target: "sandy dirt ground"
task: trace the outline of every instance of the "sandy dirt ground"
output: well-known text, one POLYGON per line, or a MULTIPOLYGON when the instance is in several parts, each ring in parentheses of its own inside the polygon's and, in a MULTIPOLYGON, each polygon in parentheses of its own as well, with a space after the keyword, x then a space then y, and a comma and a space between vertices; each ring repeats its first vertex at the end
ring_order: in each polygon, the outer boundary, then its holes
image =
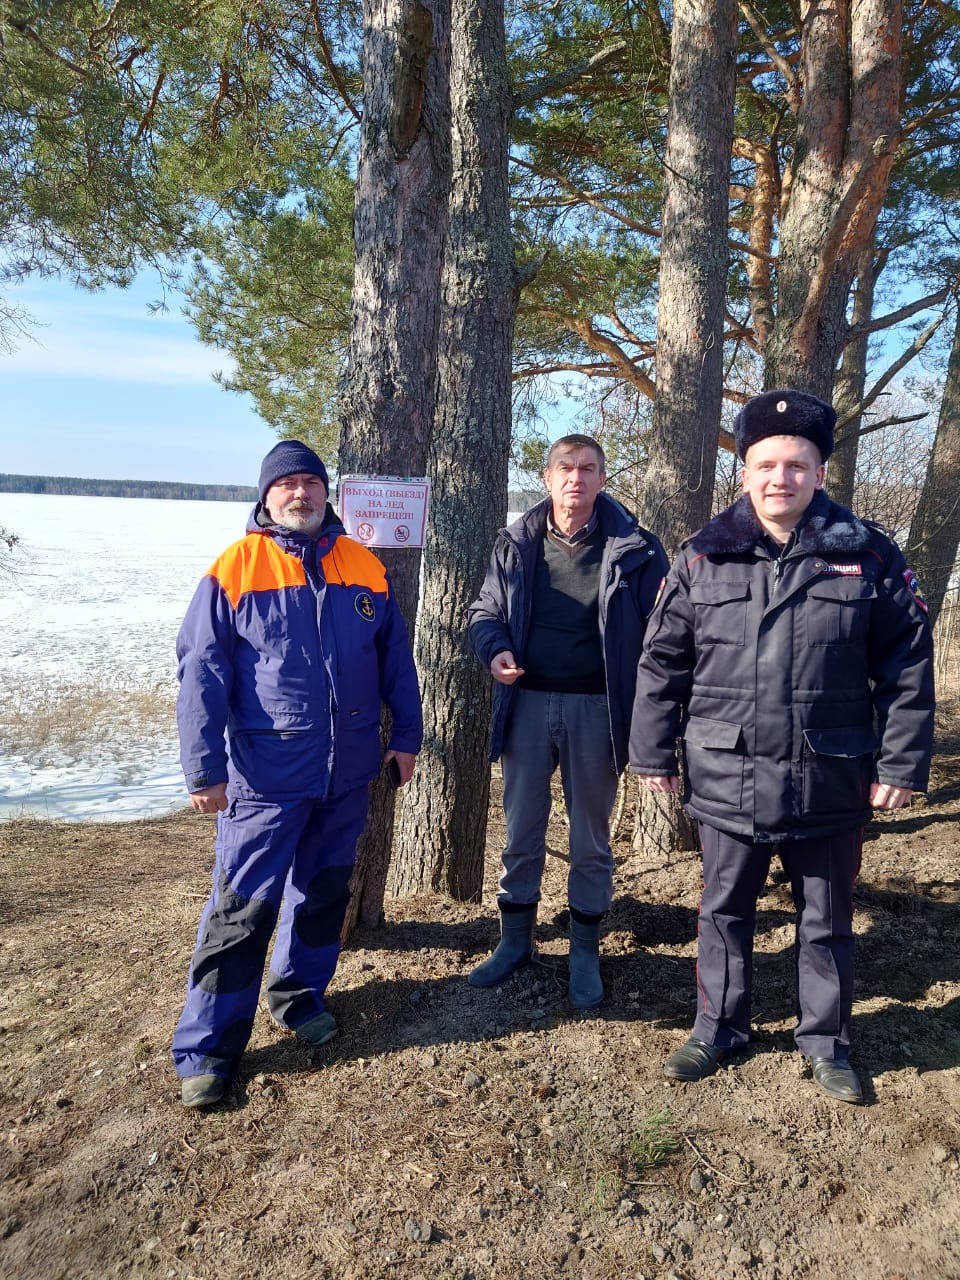
POLYGON ((960 1278, 960 755, 941 752, 930 796, 870 828, 857 900, 858 970, 854 1058, 867 1087, 867 1106, 849 1107, 820 1095, 793 1048, 793 914, 788 890, 771 879, 760 907, 754 1046, 700 1085, 673 1085, 662 1074, 662 1060, 683 1041, 692 1020, 699 861, 693 853, 647 864, 619 841, 615 907, 603 926, 602 967, 608 996, 598 1011, 574 1014, 566 1005, 565 866, 550 858, 538 931, 539 961, 496 990, 473 991, 464 978, 497 938, 492 903, 501 834, 498 813, 492 814, 483 907, 430 897, 388 901, 385 925, 353 937, 329 996, 342 1033, 329 1046, 312 1051, 275 1026, 262 1006, 248 1052, 224 1103, 204 1114, 182 1109, 168 1049, 212 860, 212 823, 187 812, 156 821, 101 825, 17 820, 0 826, 0 1074, 3 1129, 0 1275, 19 1278, 139 1277, 483 1280, 564 1276, 632 1280, 786 1280, 824 1276, 897 1280, 960 1278))

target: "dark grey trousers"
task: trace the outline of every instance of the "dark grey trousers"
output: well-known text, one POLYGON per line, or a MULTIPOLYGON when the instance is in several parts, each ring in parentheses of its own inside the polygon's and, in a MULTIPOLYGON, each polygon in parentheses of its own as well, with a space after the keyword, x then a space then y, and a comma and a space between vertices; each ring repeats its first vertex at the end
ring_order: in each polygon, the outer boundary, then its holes
POLYGON ((605 695, 532 691, 522 688, 516 691, 508 732, 501 757, 507 837, 498 900, 522 905, 538 902, 546 854, 545 841, 551 806, 550 780, 559 766, 569 825, 569 850, 568 899, 570 906, 589 915, 609 912, 612 900, 614 860, 609 841, 609 822, 619 781, 613 765, 609 712, 605 695))
POLYGON ((765 884, 773 851, 778 850, 791 883, 796 913, 795 952, 799 1022, 794 1034, 798 1048, 807 1055, 845 1060, 849 1050, 854 978, 853 887, 860 861, 863 829, 850 829, 819 838, 763 844, 721 832, 701 822, 704 880, 698 925, 698 1012, 692 1035, 707 1043, 730 1048, 747 1043, 750 1037, 753 955, 757 900, 765 884))

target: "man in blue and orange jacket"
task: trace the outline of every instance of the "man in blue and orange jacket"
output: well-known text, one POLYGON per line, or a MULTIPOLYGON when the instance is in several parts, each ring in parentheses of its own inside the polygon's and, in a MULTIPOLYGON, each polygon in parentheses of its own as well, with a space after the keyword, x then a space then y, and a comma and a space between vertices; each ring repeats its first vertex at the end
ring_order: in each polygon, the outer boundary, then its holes
POLYGON ((174 1035, 173 1050, 184 1106, 209 1106, 222 1097, 251 1033, 270 938, 280 918, 266 982, 273 1019, 311 1045, 327 1043, 337 1026, 322 999, 336 967, 356 845, 367 818, 368 784, 389 761, 400 785, 410 780, 423 737, 420 695, 407 632, 383 565, 371 552, 349 539, 327 501, 329 485, 324 463, 306 444, 287 440, 274 447, 261 464, 259 495, 244 538, 227 548, 200 581, 177 638, 180 688, 177 711, 183 769, 193 809, 218 816, 212 892, 202 915, 189 977, 186 1004, 174 1035), (393 716, 389 747, 381 759, 380 700, 393 716))

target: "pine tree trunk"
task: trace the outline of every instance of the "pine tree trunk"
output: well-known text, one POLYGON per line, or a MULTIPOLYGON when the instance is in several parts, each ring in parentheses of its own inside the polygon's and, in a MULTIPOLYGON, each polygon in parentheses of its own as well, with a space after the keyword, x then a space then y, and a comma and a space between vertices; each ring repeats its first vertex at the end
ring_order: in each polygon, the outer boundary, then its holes
POLYGON ((931 625, 937 621, 956 564, 960 535, 960 317, 959 315, 945 381, 936 434, 918 507, 911 525, 907 546, 911 563, 917 571, 928 607, 931 625))
POLYGON ((732 146, 737 0, 676 0, 673 13, 668 131, 665 158, 656 366, 656 391, 647 463, 641 498, 640 521, 660 536, 669 552, 710 517, 723 383, 723 321, 728 258, 727 233, 730 158, 732 146))
MULTIPOLYGON (((446 227, 449 168, 449 0, 364 0, 364 98, 354 215, 355 262, 350 357, 341 404, 340 475, 361 474, 423 475, 433 422, 441 270, 446 227)), ((371 787, 370 817, 360 843, 344 937, 358 918, 369 925, 381 919, 392 839, 395 794, 382 779, 371 787)), ((420 555, 413 548, 380 552, 391 575, 392 587, 412 635, 418 597, 420 555)))
MULTIPOLYGON (((640 520, 660 536, 669 554, 709 518, 713 492, 723 381, 722 349, 728 251, 727 238, 729 172, 733 133, 737 7, 735 0, 677 0, 673 14, 668 134, 666 143, 656 363, 657 381, 648 458, 640 505, 640 520)), ((637 787, 635 849, 646 856, 690 847, 690 825, 675 799, 637 787)))
POLYGON ((423 593, 417 631, 416 657, 424 689, 425 746, 401 810, 394 870, 393 892, 445 891, 463 902, 480 900, 490 775, 487 750, 491 679, 471 655, 466 642, 466 607, 478 592, 492 543, 505 514, 511 418, 511 361, 516 292, 507 185, 507 128, 512 100, 506 70, 503 0, 453 0, 451 86, 453 157, 449 229, 443 281, 435 430, 430 450, 431 520, 424 560, 423 593))
POLYGON ((898 143, 902 60, 902 0, 823 0, 801 6, 803 17, 801 39, 803 97, 798 114, 794 167, 783 183, 789 196, 780 229, 778 313, 774 332, 766 350, 765 386, 795 387, 831 400, 836 365, 846 338, 846 306, 861 252, 870 244, 887 189, 898 143))
MULTIPOLYGON (((851 341, 844 349, 840 368, 837 374, 834 401, 839 424, 834 452, 830 459, 826 486, 832 499, 848 508, 853 505, 861 416, 848 417, 862 401, 866 385, 868 352, 868 335, 864 333, 851 341)), ((872 317, 877 274, 874 239, 861 253, 857 273, 851 320, 852 327, 866 325, 872 317)))
POLYGON ((636 822, 633 841, 633 850, 645 860, 667 861, 672 853, 699 849, 699 838, 696 824, 689 818, 680 805, 679 798, 673 794, 652 792, 638 781, 637 794, 636 822))

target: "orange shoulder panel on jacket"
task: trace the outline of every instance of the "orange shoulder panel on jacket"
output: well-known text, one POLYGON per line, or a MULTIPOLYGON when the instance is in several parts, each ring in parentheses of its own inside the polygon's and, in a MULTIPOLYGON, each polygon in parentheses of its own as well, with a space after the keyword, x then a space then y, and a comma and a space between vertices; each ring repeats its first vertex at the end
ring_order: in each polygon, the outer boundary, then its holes
POLYGON ((386 571, 379 559, 363 546, 346 536, 340 536, 321 561, 327 582, 345 586, 365 586, 377 592, 388 594, 386 571))
POLYGON ((214 563, 208 572, 217 580, 235 609, 241 596, 250 592, 273 590, 280 588, 305 585, 306 577, 302 562, 282 551, 270 536, 251 534, 228 548, 214 563))

